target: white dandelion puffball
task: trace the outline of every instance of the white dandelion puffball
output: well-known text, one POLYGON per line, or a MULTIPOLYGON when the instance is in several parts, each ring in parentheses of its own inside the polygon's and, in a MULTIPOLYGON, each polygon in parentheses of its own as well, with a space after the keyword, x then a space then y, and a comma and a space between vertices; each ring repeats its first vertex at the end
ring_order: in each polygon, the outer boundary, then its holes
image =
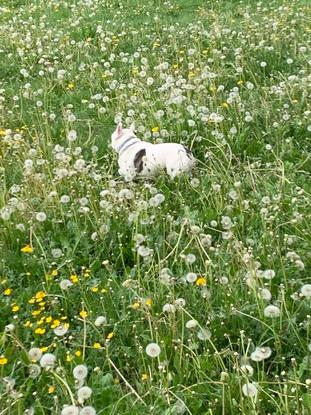
POLYGON ((206 329, 202 328, 204 329, 202 329, 198 332, 197 336, 200 340, 205 341, 211 338, 211 334, 210 330, 206 329))
POLYGON ((73 285, 73 283, 68 279, 62 279, 59 283, 60 288, 63 290, 67 290, 69 287, 73 285))
POLYGON ((145 350, 147 355, 150 357, 154 358, 159 356, 161 351, 160 346, 156 343, 152 343, 148 344, 145 350))
POLYGON ((269 280, 273 279, 275 276, 276 275, 274 270, 269 269, 262 272, 262 277, 269 280))
POLYGON ((247 383, 242 386, 242 391, 245 396, 250 397, 256 397, 258 390, 255 384, 253 383, 247 383))
POLYGON ((33 379, 37 378, 40 374, 41 373, 41 369, 39 365, 35 364, 31 364, 28 366, 29 376, 29 377, 33 379))
POLYGON ((249 365, 245 364, 247 365, 242 365, 240 368, 242 372, 246 375, 250 377, 253 375, 254 371, 253 367, 249 365))
POLYGON ((69 405, 64 407, 61 413, 61 415, 79 415, 79 408, 77 406, 73 405, 69 405))
POLYGON ((163 306, 162 310, 163 312, 170 313, 174 313, 176 311, 176 307, 172 304, 167 303, 163 306))
POLYGON ((186 274, 186 278, 187 282, 192 283, 194 283, 197 279, 197 274, 192 272, 190 272, 186 274))
POLYGON ((86 366, 84 365, 77 365, 73 370, 73 374, 74 378, 78 380, 82 380, 86 378, 88 373, 88 370, 86 366))
POLYGON ((46 369, 53 368, 56 362, 56 356, 51 353, 44 353, 40 359, 40 363, 41 367, 46 368, 46 369))
POLYGON ((302 286, 300 292, 301 290, 301 294, 307 298, 311 298, 311 284, 306 284, 302 286))
POLYGON ((105 316, 100 316, 98 317, 97 317, 94 323, 96 327, 102 326, 103 325, 107 323, 107 320, 105 316))
POLYGON ((96 410, 91 406, 86 406, 84 407, 80 410, 79 415, 96 415, 96 410))
POLYGON ((91 388, 87 386, 82 386, 84 387, 79 388, 77 392, 78 399, 79 403, 82 403, 82 405, 84 401, 90 398, 92 394, 92 390, 91 388))
POLYGON ((197 327, 198 324, 197 320, 191 319, 193 320, 188 320, 185 325, 187 329, 195 329, 193 328, 197 327))
POLYGON ((261 288, 260 295, 264 301, 265 300, 270 301, 272 297, 272 295, 270 291, 271 290, 269 290, 265 288, 263 288, 262 290, 261 288))
POLYGON ((259 362, 270 357, 272 353, 272 351, 270 347, 256 347, 255 351, 253 352, 252 352, 250 356, 251 360, 259 362))
POLYGON ((279 317, 281 312, 280 311, 279 307, 272 305, 268 305, 264 310, 264 315, 267 317, 271 318, 275 318, 279 317))
POLYGON ((41 358, 43 353, 42 352, 40 348, 34 347, 35 348, 31 348, 28 352, 28 356, 31 361, 39 361, 41 358))
POLYGON ((55 335, 60 336, 62 336, 66 334, 69 328, 69 327, 68 323, 63 323, 65 324, 61 324, 54 329, 54 331, 55 335))
POLYGON ((47 218, 47 215, 43 212, 38 212, 36 215, 36 220, 40 222, 44 222, 47 218))

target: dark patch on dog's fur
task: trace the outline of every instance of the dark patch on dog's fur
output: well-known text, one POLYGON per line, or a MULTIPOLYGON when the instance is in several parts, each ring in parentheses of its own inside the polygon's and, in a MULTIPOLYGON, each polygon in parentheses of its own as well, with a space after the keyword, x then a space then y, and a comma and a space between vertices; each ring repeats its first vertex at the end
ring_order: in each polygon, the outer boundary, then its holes
POLYGON ((146 154, 146 150, 144 149, 141 150, 137 152, 134 158, 134 166, 136 169, 138 174, 139 173, 143 170, 143 158, 146 154))
POLYGON ((189 158, 192 158, 193 156, 193 155, 190 149, 184 146, 186 153, 189 158))

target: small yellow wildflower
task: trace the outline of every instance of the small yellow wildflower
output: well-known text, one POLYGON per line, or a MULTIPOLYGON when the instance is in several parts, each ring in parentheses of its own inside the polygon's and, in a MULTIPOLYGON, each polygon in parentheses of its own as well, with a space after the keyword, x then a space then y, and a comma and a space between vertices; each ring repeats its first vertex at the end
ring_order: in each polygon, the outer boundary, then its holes
POLYGON ((33 296, 29 301, 28 299, 28 303, 30 304, 34 304, 36 300, 35 299, 33 296))
POLYGON ((152 305, 152 299, 151 298, 147 298, 145 301, 145 305, 149 307, 153 306, 152 305))
POLYGON ((157 133, 159 131, 159 127, 157 126, 155 127, 154 127, 151 129, 152 133, 157 133))
POLYGON ((47 316, 49 317, 45 317, 47 318, 45 319, 47 323, 50 323, 52 321, 52 317, 51 316, 47 316))
POLYGON ((8 288, 6 290, 5 288, 4 295, 6 296, 10 296, 12 293, 12 289, 8 288))
POLYGON ((19 311, 20 307, 16 304, 12 304, 12 312, 15 312, 19 311))
POLYGON ((80 357, 81 355, 82 354, 80 350, 78 350, 75 352, 75 356, 80 357))
POLYGON ((51 324, 51 328, 53 328, 53 329, 58 327, 60 324, 60 320, 56 319, 52 321, 54 322, 51 324))
POLYGON ((99 289, 96 285, 95 287, 93 287, 92 286, 91 291, 95 293, 96 291, 97 293, 99 289))
POLYGON ((93 345, 93 348, 96 349, 100 349, 101 348, 101 344, 99 342, 95 342, 93 345))
POLYGON ((224 102, 222 105, 223 108, 228 108, 228 106, 229 106, 227 102, 224 102))
POLYGON ((35 334, 37 334, 41 335, 45 334, 46 330, 45 328, 41 328, 39 327, 35 329, 35 334))
POLYGON ((71 362, 73 358, 70 354, 67 354, 66 359, 67 362, 71 362))
POLYGON ((110 332, 107 336, 108 341, 109 340, 113 338, 115 334, 114 332, 110 332))
POLYGON ((81 316, 84 320, 88 315, 87 311, 83 310, 82 309, 79 313, 80 317, 81 316))
POLYGON ((0 365, 4 365, 8 363, 8 359, 6 357, 2 356, 0 356, 0 365))
POLYGON ((204 277, 199 277, 196 281, 196 285, 201 286, 206 286, 206 278, 204 277))
POLYGON ((245 82, 242 80, 241 80, 237 81, 238 86, 239 85, 241 85, 245 82))
POLYGON ((44 347, 40 347, 40 349, 43 353, 47 351, 48 349, 48 347, 46 346, 42 346, 44 347))
POLYGON ((55 391, 55 385, 50 385, 48 389, 48 393, 51 394, 55 391))
POLYGON ((53 277, 58 275, 58 271, 59 270, 55 269, 51 271, 51 276, 53 277))
POLYGON ((28 320, 24 323, 24 327, 32 327, 32 323, 28 320))
POLYGON ((141 376, 141 380, 143 381, 147 381, 149 379, 149 375, 147 373, 143 373, 141 376))
POLYGON ((40 302, 46 295, 47 294, 43 291, 40 291, 35 294, 36 302, 40 302))
POLYGON ((135 310, 139 308, 140 308, 140 303, 138 302, 136 302, 132 304, 131 307, 131 308, 135 310))
POLYGON ((21 252, 26 253, 31 253, 33 252, 33 248, 28 244, 26 245, 22 248, 21 247, 21 252))
POLYGON ((74 82, 70 82, 69 84, 68 82, 67 89, 71 90, 74 89, 75 85, 75 83, 74 82))
POLYGON ((4 129, 0 129, 0 136, 5 136, 6 134, 6 130, 4 129))
POLYGON ((70 274, 70 279, 73 284, 78 283, 79 280, 77 275, 76 274, 72 274, 71 276, 70 274))

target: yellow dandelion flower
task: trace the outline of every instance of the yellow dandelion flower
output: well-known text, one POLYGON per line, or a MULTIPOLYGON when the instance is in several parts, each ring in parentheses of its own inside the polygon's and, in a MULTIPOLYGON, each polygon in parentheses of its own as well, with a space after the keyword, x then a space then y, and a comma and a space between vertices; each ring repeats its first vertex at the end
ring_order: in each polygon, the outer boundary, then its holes
POLYGON ((8 359, 6 357, 2 356, 0 356, 0 365, 4 365, 8 363, 8 359))
POLYGON ((48 323, 50 323, 52 321, 52 317, 51 316, 47 316, 49 317, 46 317, 45 321, 48 323))
POLYGON ((93 345, 93 348, 96 349, 100 349, 101 348, 101 344, 99 342, 95 342, 93 345))
POLYGON ((107 336, 108 341, 109 340, 112 339, 115 335, 115 333, 114 332, 110 332, 107 336))
POLYGON ((93 288, 92 286, 91 291, 95 293, 98 292, 99 288, 96 286, 94 287, 93 288))
POLYGON ((60 324, 60 320, 56 319, 55 319, 51 325, 51 329, 52 327, 53 329, 59 326, 60 324))
POLYGON ((204 277, 199 277, 196 281, 196 285, 201 286, 206 286, 206 278, 204 277))
POLYGON ((75 356, 80 357, 82 354, 83 353, 79 350, 78 349, 75 353, 75 356))
POLYGON ((80 317, 81 316, 84 320, 88 315, 87 311, 83 310, 82 309, 79 313, 80 317))
POLYGON ((59 270, 55 269, 51 271, 51 276, 53 277, 58 275, 58 271, 59 270))
POLYGON ((41 299, 43 299, 46 295, 47 294, 43 291, 40 291, 36 293, 35 296, 37 302, 41 301, 41 299))
POLYGON ((55 391, 55 385, 50 385, 48 388, 48 393, 51 394, 55 391))
POLYGON ((40 349, 43 353, 47 351, 48 349, 48 347, 46 346, 42 346, 44 347, 40 347, 40 349))
POLYGON ((14 312, 14 313, 20 310, 20 307, 16 304, 12 304, 12 312, 14 312))
POLYGON ((151 307, 153 302, 151 298, 147 298, 145 301, 145 305, 149 307, 151 307))
POLYGON ((135 310, 139 308, 140 308, 140 303, 138 302, 134 302, 136 303, 133 303, 130 307, 135 310))
POLYGON ((149 375, 147 373, 143 373, 141 376, 141 380, 143 381, 147 381, 149 379, 149 375))
POLYGON ((34 304, 36 300, 35 299, 33 296, 29 301, 28 299, 28 303, 30 304, 34 304))
POLYGON ((41 311, 40 309, 36 310, 35 310, 31 313, 33 317, 35 317, 39 315, 40 315, 41 311))
POLYGON ((78 283, 79 279, 77 275, 76 274, 72 274, 71 276, 70 274, 70 279, 73 284, 78 283))
POLYGON ((71 90, 75 88, 75 83, 74 82, 70 82, 69 84, 68 82, 67 89, 71 90))
POLYGON ((151 129, 152 133, 157 133, 159 131, 159 127, 157 126, 155 127, 154 127, 151 129))
POLYGON ((237 85, 241 85, 245 82, 242 80, 238 80, 237 83, 237 85))
POLYGON ((46 330, 45 328, 41 328, 39 327, 35 329, 35 334, 37 334, 41 335, 45 334, 46 330))
POLYGON ((4 295, 6 296, 10 296, 12 293, 12 289, 8 288, 6 290, 5 288, 4 295))
POLYGON ((26 245, 22 248, 21 247, 21 252, 26 253, 31 253, 33 252, 33 248, 28 244, 26 245))

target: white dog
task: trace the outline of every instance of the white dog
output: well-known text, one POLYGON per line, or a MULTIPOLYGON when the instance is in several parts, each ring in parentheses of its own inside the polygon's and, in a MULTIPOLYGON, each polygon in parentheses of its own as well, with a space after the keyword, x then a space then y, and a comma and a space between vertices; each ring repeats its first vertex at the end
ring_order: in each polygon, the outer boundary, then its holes
POLYGON ((123 129, 120 122, 111 137, 112 143, 112 147, 118 154, 119 173, 128 181, 132 180, 135 176, 146 177, 150 177, 154 176, 162 170, 166 170, 167 174, 172 178, 182 173, 189 173, 195 164, 195 160, 190 150, 178 143, 172 143, 154 144, 142 141, 135 135, 133 123, 129 129, 123 129))

